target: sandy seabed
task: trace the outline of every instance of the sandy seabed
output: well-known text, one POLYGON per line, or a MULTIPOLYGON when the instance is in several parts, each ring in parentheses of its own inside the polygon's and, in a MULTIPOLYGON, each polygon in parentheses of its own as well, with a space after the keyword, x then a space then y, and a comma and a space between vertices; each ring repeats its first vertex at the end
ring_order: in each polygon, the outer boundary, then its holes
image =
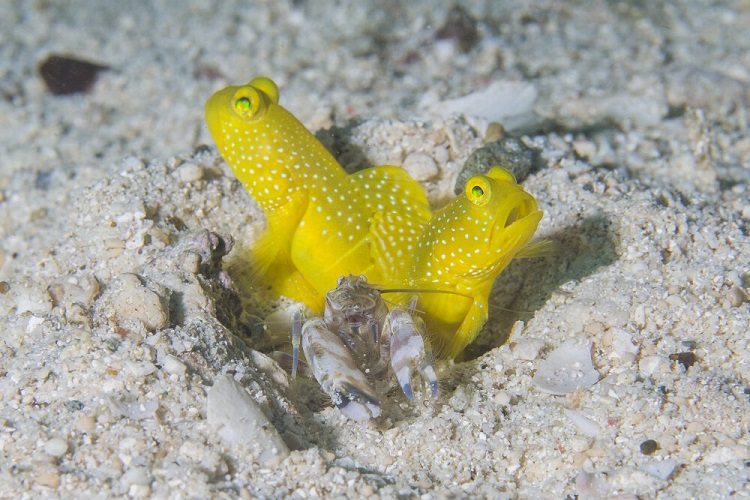
MULTIPOLYGON (((0 23, 0 398, 0 497, 350 497, 635 498, 742 498, 750 496, 750 237, 748 102, 750 98, 750 4, 745 1, 710 3, 691 0, 666 3, 472 1, 461 16, 446 2, 134 2, 3 2, 0 23), (346 166, 408 163, 418 167, 432 202, 446 203, 465 159, 482 144, 489 121, 502 121, 509 133, 539 151, 537 165, 523 182, 545 212, 538 235, 559 242, 563 252, 553 258, 514 262, 495 284, 491 321, 461 363, 439 365, 442 397, 436 403, 409 405, 395 390, 378 421, 348 422, 309 381, 291 387, 286 373, 254 346, 237 297, 227 286, 227 272, 263 229, 263 216, 217 155, 202 119, 203 103, 214 90, 267 74, 281 86, 282 103, 303 121, 323 139, 346 166), (50 54, 70 55, 108 66, 86 94, 52 96, 36 68, 50 54), (578 389, 552 394, 543 373, 566 371, 560 360, 572 362, 565 377, 595 377, 578 389)), ((269 313, 278 304, 261 295, 242 299, 253 314, 269 313)))

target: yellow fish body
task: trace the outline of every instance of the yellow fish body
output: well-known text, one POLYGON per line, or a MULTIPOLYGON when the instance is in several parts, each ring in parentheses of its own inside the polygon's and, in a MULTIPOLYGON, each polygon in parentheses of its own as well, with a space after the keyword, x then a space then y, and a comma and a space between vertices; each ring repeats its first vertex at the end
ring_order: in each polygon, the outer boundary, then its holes
POLYGON ((436 353, 441 357, 453 359, 475 338, 487 320, 488 300, 494 280, 512 260, 526 252, 524 248, 533 236, 543 215, 534 197, 522 189, 509 171, 494 166, 486 175, 477 175, 469 179, 463 192, 452 202, 434 215, 423 231, 404 281, 409 288, 452 292, 456 293, 422 293, 417 307, 422 312, 436 353))
POLYGON ((336 286, 338 277, 350 274, 363 274, 372 282, 392 282, 394 273, 402 272, 424 224, 432 216, 423 188, 399 167, 374 167, 349 176, 315 137, 290 113, 279 104, 279 90, 272 80, 259 76, 245 85, 227 87, 211 96, 205 106, 207 126, 220 151, 235 175, 266 214, 267 229, 251 251, 252 264, 257 274, 252 280, 270 286, 274 292, 303 302, 318 313, 322 310, 325 294, 336 286))

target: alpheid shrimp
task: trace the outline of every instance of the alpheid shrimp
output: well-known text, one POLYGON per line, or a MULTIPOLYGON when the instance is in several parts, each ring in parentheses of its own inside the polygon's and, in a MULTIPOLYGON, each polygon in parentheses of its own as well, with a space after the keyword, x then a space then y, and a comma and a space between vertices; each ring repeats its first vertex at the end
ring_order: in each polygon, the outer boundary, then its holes
POLYGON ((438 382, 433 363, 433 358, 422 320, 413 314, 417 303, 417 296, 411 299, 407 308, 394 308, 389 312, 380 290, 367 282, 364 276, 348 275, 339 278, 337 286, 326 294, 324 316, 309 319, 303 323, 301 314, 295 315, 292 331, 292 378, 298 370, 300 344, 309 366, 309 371, 343 414, 354 420, 366 420, 380 415, 380 404, 369 380, 386 376, 390 367, 407 399, 413 400, 412 378, 417 374, 433 399, 438 397, 438 382))

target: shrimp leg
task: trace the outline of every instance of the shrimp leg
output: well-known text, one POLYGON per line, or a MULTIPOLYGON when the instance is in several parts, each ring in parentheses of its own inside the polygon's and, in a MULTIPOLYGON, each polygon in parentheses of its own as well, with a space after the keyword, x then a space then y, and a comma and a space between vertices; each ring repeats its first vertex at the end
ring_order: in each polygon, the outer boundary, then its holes
POLYGON ((425 342, 425 327, 423 321, 414 315, 417 297, 413 297, 410 302, 408 310, 394 309, 386 316, 386 330, 390 336, 390 353, 391 367, 407 399, 413 400, 412 381, 414 369, 419 374, 422 380, 430 389, 432 398, 437 398, 439 390, 438 381, 433 364, 433 356, 429 344, 425 342))
POLYGON ((364 375, 358 368, 350 352, 337 334, 329 330, 324 320, 320 318, 314 318, 305 322, 301 330, 301 342, 302 348, 313 375, 321 387, 329 396, 342 413, 353 420, 366 420, 380 416, 380 406, 372 388, 364 375))

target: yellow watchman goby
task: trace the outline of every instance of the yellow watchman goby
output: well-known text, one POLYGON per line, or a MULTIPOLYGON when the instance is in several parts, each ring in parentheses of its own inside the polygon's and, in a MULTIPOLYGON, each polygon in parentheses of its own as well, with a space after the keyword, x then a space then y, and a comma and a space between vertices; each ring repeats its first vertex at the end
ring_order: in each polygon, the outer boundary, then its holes
POLYGON ((268 226, 260 241, 253 246, 251 258, 259 283, 270 285, 275 293, 302 301, 317 312, 322 311, 324 294, 336 287, 338 277, 350 274, 363 274, 374 283, 393 282, 390 272, 405 265, 388 263, 374 253, 381 253, 381 247, 371 248, 371 241, 386 242, 392 256, 404 259, 413 248, 418 231, 432 214, 422 187, 400 168, 388 166, 367 169, 350 176, 315 137, 291 114, 278 104, 279 91, 269 78, 259 77, 245 85, 228 87, 214 94, 206 104, 206 117, 209 130, 222 154, 238 179, 266 214, 268 226))
POLYGON ((428 293, 420 296, 419 308, 423 313, 435 352, 441 357, 454 358, 475 338, 487 320, 489 297, 494 280, 514 258, 521 256, 534 256, 545 248, 526 246, 533 236, 543 215, 534 197, 524 191, 508 171, 494 166, 486 175, 476 175, 468 180, 464 192, 443 209, 437 212, 426 226, 419 241, 404 283, 407 287, 423 290, 441 290, 455 294, 428 293))

